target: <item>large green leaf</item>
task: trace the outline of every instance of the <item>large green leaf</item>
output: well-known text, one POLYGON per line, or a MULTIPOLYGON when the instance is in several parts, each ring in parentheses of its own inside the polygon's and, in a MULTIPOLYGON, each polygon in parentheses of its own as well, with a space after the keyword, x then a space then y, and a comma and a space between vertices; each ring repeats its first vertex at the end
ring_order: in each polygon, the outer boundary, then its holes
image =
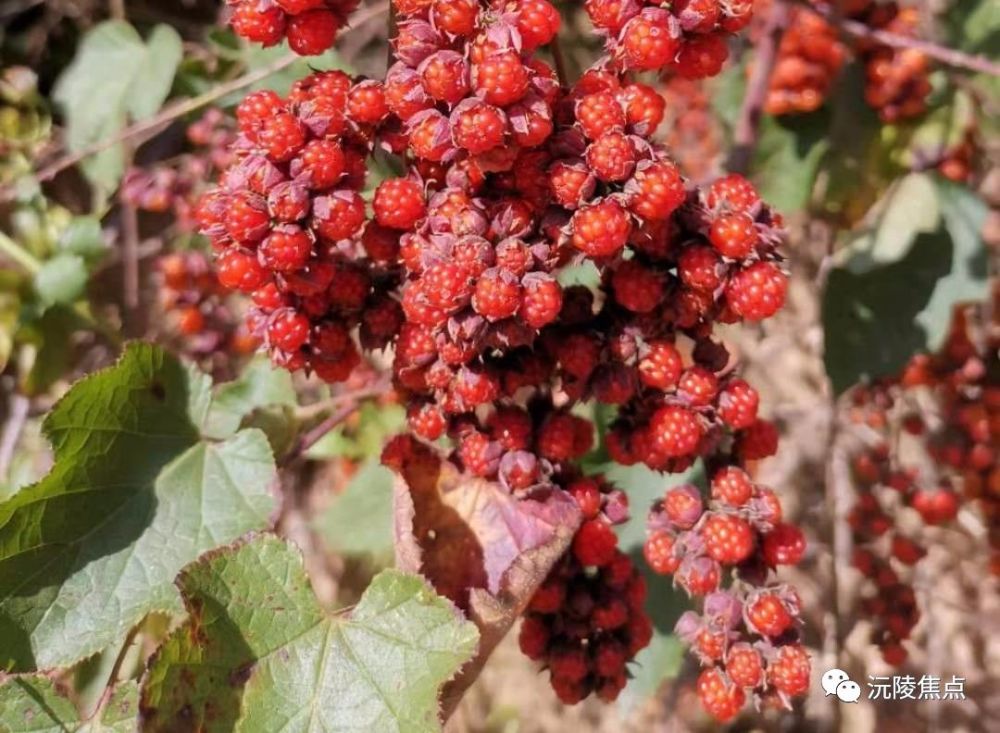
POLYGON ((218 444, 201 439, 197 429, 206 407, 207 380, 195 377, 164 351, 148 344, 132 344, 118 364, 78 382, 46 418, 43 428, 56 455, 53 468, 45 478, 0 504, 0 656, 0 665, 18 671, 69 665, 115 642, 151 610, 178 611, 181 605, 172 581, 180 569, 206 551, 266 525, 274 502, 267 490, 275 468, 264 435, 247 429, 218 444))
POLYGON ((138 690, 136 683, 130 682, 118 685, 100 715, 92 719, 84 719, 71 701, 59 693, 51 679, 41 676, 26 675, 12 677, 0 685, 0 730, 4 733, 133 733, 137 730, 138 690))
POLYGON ((393 474, 376 459, 370 459, 352 478, 345 490, 332 501, 330 505, 316 521, 316 527, 329 548, 341 554, 352 555, 370 555, 376 558, 391 558, 393 546, 392 519, 393 503, 393 474))
POLYGON ((438 697, 440 689, 476 651, 477 629, 421 578, 389 569, 376 577, 350 615, 330 615, 319 606, 307 580, 301 555, 275 536, 263 535, 208 555, 185 569, 177 580, 188 611, 188 621, 166 641, 149 666, 142 685, 141 708, 145 732, 182 730, 298 733, 350 731, 416 733, 439 730, 438 697))
MULTIPOLYGON (((124 21, 110 20, 95 26, 83 39, 76 57, 58 81, 53 94, 67 121, 67 143, 70 150, 80 151, 93 144, 109 140, 131 120, 147 119, 158 111, 169 93, 183 51, 181 38, 175 30, 165 25, 156 26, 145 43, 134 27, 124 21)), ((89 160, 83 167, 91 180, 110 191, 114 189, 122 172, 124 161, 121 146, 115 146, 89 160)))
MULTIPOLYGON (((987 293, 987 254, 979 233, 987 212, 985 204, 970 191, 937 178, 931 184, 936 199, 923 204, 940 212, 940 225, 933 231, 920 231, 927 226, 905 226, 905 218, 896 217, 910 238, 891 236, 881 249, 851 247, 847 259, 831 272, 823 299, 826 368, 837 394, 863 379, 890 375, 898 371, 914 353, 937 351, 945 338, 955 304, 982 299, 987 293)), ((916 219, 919 215, 908 202, 905 211, 916 219)))

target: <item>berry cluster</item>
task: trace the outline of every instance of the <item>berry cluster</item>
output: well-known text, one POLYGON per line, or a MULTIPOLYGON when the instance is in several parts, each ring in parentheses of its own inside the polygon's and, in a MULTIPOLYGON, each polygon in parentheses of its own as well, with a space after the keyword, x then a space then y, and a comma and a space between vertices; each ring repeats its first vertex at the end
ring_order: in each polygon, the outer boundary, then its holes
MULTIPOLYGON (((865 101, 876 111, 884 122, 891 123, 920 116, 926 109, 926 99, 932 89, 929 78, 930 66, 928 57, 920 50, 891 48, 875 41, 859 41, 855 49, 866 70, 865 101)), ((874 28, 903 36, 916 36, 919 24, 919 7, 902 7, 894 0, 883 2, 876 0, 850 0, 844 9, 845 14, 874 28)))
MULTIPOLYGON (((896 49, 873 40, 856 40, 848 47, 839 39, 835 28, 820 14, 804 7, 795 7, 778 50, 778 59, 771 78, 766 107, 769 114, 780 115, 811 112, 823 105, 843 65, 847 51, 853 52, 866 69, 865 100, 887 124, 917 117, 926 110, 926 98, 930 91, 928 58, 917 49, 896 49)), ((919 22, 919 8, 901 6, 894 0, 849 0, 838 5, 837 12, 873 28, 905 36, 915 36, 919 22)), ((830 10, 831 3, 811 0, 814 6, 830 10)), ((755 26, 754 32, 759 33, 763 26, 755 26)))
POLYGON ((607 45, 615 66, 626 71, 671 70, 684 78, 699 79, 718 75, 728 56, 728 40, 730 36, 746 27, 752 19, 754 2, 750 0, 680 0, 668 4, 636 0, 586 0, 585 8, 592 23, 607 39, 607 45))
POLYGON ((778 58, 770 80, 770 86, 766 102, 766 112, 777 116, 815 111, 822 106, 845 61, 846 50, 835 29, 819 15, 804 7, 794 7, 791 12, 791 18, 778 49, 778 58))
POLYGON ((770 571, 778 566, 797 564, 805 551, 805 539, 799 528, 783 521, 781 505, 773 491, 754 482, 746 471, 734 463, 721 465, 711 476, 708 502, 696 485, 686 484, 670 488, 650 512, 644 555, 653 571, 668 575, 691 596, 703 597, 702 612, 687 611, 678 622, 676 632, 690 644, 704 668, 697 688, 704 707, 720 720, 731 719, 742 706, 748 688, 759 702, 774 697, 786 705, 789 698, 805 693, 809 681, 810 659, 798 640, 796 621, 800 604, 794 591, 786 586, 767 582, 770 571), (728 572, 735 578, 726 591, 719 590, 728 572))
MULTIPOLYGON (((686 78, 715 74, 725 55, 725 36, 749 21, 751 2, 673 2, 672 9, 592 2, 586 8, 612 38, 616 62, 605 59, 570 86, 534 54, 558 32, 561 17, 548 0, 399 0, 393 64, 384 81, 351 81, 337 72, 318 73, 297 84, 288 100, 257 91, 239 106, 238 161, 199 209, 200 220, 218 252, 221 282, 254 296, 252 322, 278 364, 311 369, 327 380, 342 380, 359 361, 352 330, 366 350, 392 345, 392 373, 413 433, 425 441, 449 440, 450 459, 468 475, 495 481, 517 497, 542 488, 570 493, 586 518, 569 551, 534 601, 521 639, 528 653, 547 662, 559 697, 574 702, 592 693, 612 700, 624 684, 627 662, 649 641, 649 623, 641 609, 643 587, 629 561, 618 552, 612 526, 626 516, 625 496, 600 479, 582 479, 574 463, 594 446, 595 426, 575 408, 597 402, 618 408, 606 445, 614 460, 682 471, 698 458, 735 465, 774 454, 777 429, 757 416, 758 394, 734 374, 727 350, 712 337, 715 324, 767 319, 783 305, 787 283, 777 248, 783 235, 781 220, 742 176, 725 177, 700 190, 691 188, 653 134, 664 117, 664 99, 652 88, 631 79, 628 69, 671 67, 686 78), (367 154, 377 146, 396 157, 405 170, 375 188, 370 222, 361 197, 367 154), (589 262, 600 275, 594 287, 560 284, 569 268, 589 262)), ((752 531, 746 558, 731 560, 746 571, 749 556, 792 558, 801 552, 801 534, 777 521, 773 506, 770 530, 752 531)), ((722 521, 756 522, 754 504, 714 513, 722 521)), ((801 654, 774 674, 791 679, 809 664, 801 654)), ((709 523, 733 557, 740 552, 715 519, 709 523)), ((798 695, 795 684, 772 682, 775 689, 798 695)))
POLYGON ((925 526, 945 525, 955 518, 963 499, 978 501, 990 531, 993 573, 1000 571, 1000 465, 995 447, 1000 437, 1000 376, 996 332, 982 335, 988 345, 971 337, 966 309, 957 309, 950 334, 941 354, 915 356, 898 378, 854 389, 850 418, 868 437, 865 448, 855 455, 852 468, 859 497, 848 518, 855 537, 854 567, 869 580, 861 609, 873 622, 872 638, 889 664, 901 665, 908 656, 902 642, 908 639, 920 616, 915 594, 905 575, 926 553, 919 541, 901 531, 902 507, 912 508, 925 526), (900 446, 903 437, 922 445, 931 465, 902 461, 902 453, 889 447, 900 446), (932 407, 916 396, 930 392, 932 407))
POLYGON ((576 704, 593 692, 603 701, 610 702, 616 699, 627 682, 626 664, 652 639, 652 624, 644 609, 647 591, 645 579, 634 567, 631 559, 617 548, 617 538, 611 526, 627 519, 627 505, 623 493, 613 489, 600 477, 577 477, 568 481, 564 488, 576 499, 585 520, 574 537, 571 549, 556 565, 530 602, 522 624, 519 639, 521 649, 530 659, 543 662, 548 668, 553 689, 564 704, 576 704))
POLYGON ((249 315, 251 332, 265 344, 274 362, 293 371, 306 368, 328 382, 344 381, 361 359, 351 331, 358 325, 364 346, 381 349, 395 336, 403 317, 398 303, 389 296, 395 284, 396 243, 365 229, 366 205, 359 192, 364 188, 373 126, 387 114, 381 85, 368 81, 353 83, 343 72, 318 72, 296 83, 287 100, 268 90, 251 93, 237 108, 240 136, 236 142, 237 162, 223 175, 221 187, 206 193, 196 212, 202 233, 208 236, 218 256, 218 277, 223 286, 251 295, 254 306, 249 315))
POLYGON ((183 353, 202 363, 213 359, 217 356, 250 354, 258 348, 258 342, 238 321, 236 315, 225 299, 225 292, 214 275, 209 258, 199 251, 192 250, 167 254, 158 258, 156 267, 160 280, 159 305, 166 317, 166 328, 176 339, 183 353))
POLYGON ((179 233, 190 233, 198 227, 193 215, 205 181, 210 180, 231 165, 234 160, 233 145, 236 138, 235 121, 218 109, 210 109, 200 118, 189 125, 185 136, 192 149, 166 163, 158 163, 148 168, 134 167, 126 172, 119 193, 121 200, 141 211, 157 214, 172 213, 171 219, 179 233))
POLYGON ((229 22, 237 35, 266 47, 274 46, 286 39, 291 49, 300 55, 309 56, 321 54, 333 46, 338 33, 346 24, 348 16, 356 9, 359 0, 225 0, 230 7, 229 22))

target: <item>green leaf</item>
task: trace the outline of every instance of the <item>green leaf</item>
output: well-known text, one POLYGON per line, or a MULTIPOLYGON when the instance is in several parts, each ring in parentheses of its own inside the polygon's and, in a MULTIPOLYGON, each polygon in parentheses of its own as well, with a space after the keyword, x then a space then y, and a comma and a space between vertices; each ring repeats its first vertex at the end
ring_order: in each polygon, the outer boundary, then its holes
POLYGON ((0 504, 0 665, 18 672, 70 665, 112 644, 151 611, 178 612, 180 603, 172 581, 179 570, 205 551, 232 541, 250 530, 265 527, 274 502, 267 489, 275 468, 265 437, 257 430, 242 431, 224 442, 202 441, 196 427, 203 388, 171 355, 149 344, 131 344, 117 365, 94 374, 75 384, 44 421, 43 430, 54 448, 54 467, 46 477, 0 504))
POLYGON ((220 385, 217 390, 204 427, 205 434, 217 438, 225 438, 236 432, 244 418, 258 408, 274 406, 296 406, 297 400, 291 376, 287 370, 274 368, 266 358, 258 357, 251 361, 236 380, 220 385))
POLYGON ((980 234, 988 212, 987 205, 969 190, 936 176, 913 174, 902 181, 876 209, 874 229, 854 241, 841 255, 839 265, 831 272, 823 299, 826 369, 838 394, 863 379, 887 376, 897 372, 914 353, 937 351, 945 340, 955 304, 984 299, 988 291, 988 255, 980 234))
MULTIPOLYGON (((129 121, 147 118, 156 113, 166 99, 183 52, 182 40, 175 30, 165 25, 156 26, 145 43, 134 28, 124 21, 110 20, 96 26, 86 34, 74 60, 59 79, 53 93, 53 98, 61 108, 67 122, 67 143, 70 151, 80 151, 91 145, 112 139, 129 121)), ((122 172, 124 161, 121 146, 115 146, 89 160, 83 167, 92 181, 109 191, 114 189, 122 172)))
POLYGON ((393 505, 393 473, 374 459, 370 459, 351 480, 346 488, 316 520, 316 527, 329 548, 337 553, 347 555, 371 555, 377 558, 391 557, 393 545, 392 521, 393 505))
POLYGON ((779 210, 789 212, 804 209, 810 200, 820 162, 829 148, 827 136, 830 123, 829 115, 824 110, 807 115, 800 115, 784 120, 766 116, 761 123, 761 132, 752 167, 754 181, 758 184, 762 197, 779 210))
POLYGON ((449 601, 436 595, 424 579, 388 569, 377 576, 349 615, 330 615, 320 608, 308 582, 300 554, 275 536, 263 535, 210 554, 183 570, 178 580, 189 618, 163 645, 150 664, 142 684, 141 707, 145 732, 192 730, 246 733, 368 731, 439 732, 438 697, 442 685, 454 676, 476 649, 478 634, 449 601))
POLYGON ((84 293, 88 277, 87 269, 82 258, 72 254, 60 254, 45 262, 35 276, 34 283, 35 290, 41 302, 46 306, 58 304, 70 305, 77 301, 84 293))
POLYGON ((896 262, 905 257, 918 236, 935 232, 939 227, 941 216, 938 195, 933 179, 927 174, 913 173, 898 181, 867 215, 870 225, 838 254, 838 260, 855 273, 862 273, 880 265, 896 262))
POLYGON ((117 686, 98 719, 85 720, 72 702, 57 690, 52 680, 46 677, 26 675, 11 677, 0 686, 0 731, 7 733, 134 733, 138 725, 138 685, 132 681, 117 686))
POLYGON ((66 253, 80 256, 87 260, 92 260, 103 254, 108 249, 102 233, 100 222, 96 217, 86 216, 73 218, 68 226, 61 235, 58 242, 59 249, 66 253))
POLYGON ((980 53, 995 59, 1000 53, 1000 6, 993 0, 961 0, 952 4, 941 17, 945 25, 949 27, 952 41, 949 45, 969 53, 980 53))

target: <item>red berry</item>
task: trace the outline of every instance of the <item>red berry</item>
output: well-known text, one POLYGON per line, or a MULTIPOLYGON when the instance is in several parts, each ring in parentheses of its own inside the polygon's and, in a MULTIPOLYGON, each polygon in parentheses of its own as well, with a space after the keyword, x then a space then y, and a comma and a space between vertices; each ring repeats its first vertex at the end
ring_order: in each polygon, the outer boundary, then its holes
POLYGON ((735 430, 748 428, 756 421, 759 402, 759 396, 756 390, 745 381, 741 379, 733 379, 720 391, 717 409, 720 418, 730 427, 735 430))
POLYGON ((710 405, 715 399, 718 392, 718 379, 713 372, 699 366, 693 366, 686 370, 681 376, 678 386, 678 395, 686 399, 690 405, 697 407, 704 407, 710 405))
POLYGON ((294 352, 304 345, 309 338, 310 324, 306 316, 289 308, 275 312, 271 317, 267 327, 267 336, 269 344, 273 347, 288 352, 294 352))
POLYGON ((530 327, 539 329, 553 322, 558 316, 562 306, 563 300, 562 288, 557 281, 549 276, 530 277, 523 281, 523 290, 519 313, 520 318, 530 327))
POLYGON ((743 460, 758 460, 772 456, 776 453, 778 445, 778 432, 773 423, 758 418, 750 425, 741 431, 737 443, 737 452, 743 460))
POLYGON ((696 487, 689 485, 683 485, 669 489, 664 496, 662 504, 663 511, 668 520, 676 527, 680 529, 691 529, 701 517, 704 510, 701 494, 696 487))
POLYGON ((466 150, 475 155, 482 154, 503 144, 507 129, 507 118, 500 109, 479 100, 471 100, 458 106, 452 114, 450 122, 452 139, 457 146, 466 150))
POLYGON ((264 285, 268 276, 267 272, 259 263, 255 256, 240 249, 234 247, 228 249, 218 258, 218 280, 224 287, 246 293, 251 293, 264 285))
POLYGON ((712 498, 727 506, 736 507, 743 507, 752 498, 754 485, 748 474, 740 468, 733 466, 727 466, 716 472, 711 481, 711 492, 712 498))
POLYGON ((514 315, 520 306, 521 298, 521 287, 518 278, 508 271, 498 268, 492 268, 482 274, 476 285, 472 301, 474 309, 491 321, 501 320, 514 315))
POLYGON ((705 544, 705 548, 709 556, 723 564, 729 565, 738 564, 747 558, 753 550, 755 538, 753 530, 747 521, 739 517, 726 514, 712 514, 708 518, 701 531, 705 544))
POLYGON ((289 161, 299 153, 306 141, 306 129, 297 117, 287 112, 279 112, 269 118, 264 120, 258 133, 258 139, 270 159, 276 162, 282 162, 289 161))
POLYGON ((674 63, 674 68, 679 76, 688 79, 701 79, 716 76, 720 73, 728 56, 727 34, 717 33, 687 39, 682 43, 674 63))
POLYGON ((309 259, 313 244, 311 237, 299 227, 292 225, 284 225, 274 228, 271 233, 260 245, 258 251, 261 262, 270 269, 281 272, 293 272, 303 267, 309 259))
POLYGON ((286 16, 279 7, 271 7, 261 11, 254 3, 240 3, 236 8, 230 21, 236 34, 249 40, 267 47, 278 44, 284 36, 286 16))
POLYGON ((684 182, 677 167, 668 161, 655 161, 639 164, 634 176, 628 183, 625 190, 631 196, 629 206, 633 212, 644 219, 651 221, 666 220, 683 203, 686 197, 684 182))
POLYGON ((604 199, 578 210, 571 219, 572 242, 575 247, 591 257, 607 257, 615 254, 623 248, 631 231, 631 225, 628 216, 621 206, 611 199, 604 199))
POLYGON ((617 545, 617 538, 610 525, 600 519, 592 519, 584 522, 573 539, 572 548, 575 558, 584 566, 604 566, 610 563, 614 558, 617 545))
POLYGON ((664 98, 651 87, 640 83, 633 83, 623 88, 620 98, 625 108, 627 122, 637 134, 645 136, 652 136, 663 120, 666 104, 664 98))
POLYGON ((668 12, 659 8, 646 8, 639 15, 628 22, 623 29, 620 39, 620 48, 623 64, 626 69, 645 70, 656 70, 668 65, 672 62, 680 46, 680 28, 676 19, 668 12))
POLYGON ((645 385, 662 391, 666 391, 676 386, 683 370, 683 362, 680 354, 672 342, 665 341, 653 341, 648 344, 648 352, 641 359, 638 366, 640 379, 645 385))
POLYGON ((474 68, 473 73, 475 91, 489 103, 503 107, 513 103, 522 98, 527 91, 529 83, 529 74, 516 51, 507 50, 495 53, 479 62, 474 68))
POLYGON ((345 159, 343 151, 338 143, 332 140, 313 140, 306 144, 293 166, 297 167, 307 178, 311 186, 316 189, 330 188, 339 180, 345 169, 345 159))
POLYGON ((647 563, 654 572, 666 575, 676 572, 682 560, 674 554, 675 540, 671 534, 660 531, 650 536, 643 545, 643 552, 647 563))
POLYGON ((622 262, 614 272, 611 283, 616 301, 628 310, 638 313, 647 313, 654 310, 662 300, 664 291, 663 280, 660 274, 653 270, 646 267, 636 260, 632 259, 622 262))
POLYGON ((592 196, 596 183, 595 176, 591 173, 583 162, 572 163, 565 161, 558 161, 549 169, 549 183, 552 194, 558 204, 568 209, 573 210, 592 196))
POLYGON ((746 615, 747 621, 756 632, 764 636, 777 637, 784 633, 792 624, 793 620, 784 602, 776 595, 772 593, 761 593, 746 606, 746 615))
POLYGON ((334 242, 353 237, 365 222, 365 202, 354 190, 337 190, 326 196, 318 197, 313 200, 313 214, 310 226, 324 239, 334 242))
POLYGON ((763 681, 764 673, 762 659, 760 653, 746 642, 740 642, 732 646, 727 652, 725 669, 730 679, 739 687, 757 688, 763 681))
POLYGON ((439 50, 427 57, 420 65, 419 70, 424 88, 433 99, 451 105, 456 104, 469 93, 469 73, 468 64, 464 56, 455 51, 447 50, 439 50))
POLYGON ((263 206, 263 201, 246 193, 229 198, 228 207, 225 213, 225 228, 230 237, 237 242, 251 244, 261 241, 266 235, 269 229, 270 223, 268 215, 263 206))
POLYGON ((759 235, 751 217, 744 213, 733 213, 720 216, 713 221, 709 234, 709 239, 718 252, 725 257, 738 260, 743 259, 750 255, 759 240, 759 235))
POLYGON ((579 649, 568 649, 555 652, 549 659, 549 668, 553 677, 575 682, 581 681, 588 674, 588 661, 584 652, 579 649))
POLYGON ((585 154, 585 160, 599 180, 606 182, 616 182, 623 181, 631 175, 635 167, 636 159, 636 151, 631 141, 622 132, 609 132, 602 135, 587 147, 585 154))
POLYGON ((780 523, 775 526, 773 530, 764 536, 762 548, 765 561, 771 566, 784 565, 795 565, 802 559, 806 546, 806 542, 803 532, 796 526, 785 523, 780 523))
POLYGON ((236 111, 237 119, 240 130, 252 140, 256 141, 257 132, 265 120, 271 117, 284 108, 284 103, 278 94, 271 90, 261 90, 249 93, 239 104, 236 111))
POLYGON ((555 37, 559 30, 561 22, 561 17, 558 10, 546 0, 520 0, 514 11, 516 16, 517 28, 521 36, 523 51, 530 51, 547 44, 555 37))
POLYGON ((398 178, 382 181, 375 193, 373 205, 376 219, 382 226, 402 230, 410 229, 426 214, 426 206, 423 191, 419 183, 411 179, 398 178))
POLYGON ((506 450, 525 450, 530 446, 533 429, 532 419, 527 412, 519 408, 510 406, 500 406, 490 418, 489 423, 490 434, 493 440, 498 441, 506 450))
POLYGON ((447 424, 441 409, 431 403, 415 403, 408 409, 408 423, 412 431, 424 439, 431 441, 436 440, 443 435, 447 424))
POLYGON ((389 111, 385 96, 384 84, 374 80, 364 80, 352 86, 348 94, 347 103, 347 111, 351 119, 358 123, 367 124, 373 124, 379 122, 387 116, 389 111))
POLYGON ((752 208, 760 201, 760 197, 753 185, 745 178, 737 174, 731 174, 712 183, 706 193, 706 203, 709 208, 740 213, 748 212, 752 208))
POLYGON ((777 657, 768 665, 767 674, 768 681, 775 689, 789 696, 796 696, 801 695, 808 691, 811 672, 811 664, 809 655, 805 648, 798 644, 781 647, 778 651, 777 657))
POLYGON ((549 639, 549 632, 546 623, 537 616, 527 615, 522 621, 518 639, 520 649, 528 658, 536 661, 544 658, 548 649, 549 639))
POLYGON ((312 56, 321 54, 333 46, 341 23, 333 12, 323 9, 316 9, 293 16, 288 20, 287 34, 289 45, 293 51, 304 56, 312 56))
POLYGON ((699 698, 706 711, 720 722, 726 722, 735 717, 743 706, 745 701, 745 695, 742 689, 729 680, 723 672, 715 667, 702 670, 697 682, 697 690, 699 698))
POLYGON ((756 321, 768 318, 776 313, 784 304, 787 287, 787 277, 775 264, 767 262, 759 262, 733 275, 726 287, 726 301, 735 314, 747 320, 756 321))
POLYGON ((474 33, 480 4, 474 0, 435 0, 431 10, 431 18, 435 28, 457 36, 469 36, 474 33))
POLYGON ((697 449, 702 437, 703 429, 701 421, 697 415, 688 408, 677 405, 669 405, 661 408, 654 413, 650 421, 650 429, 654 446, 657 452, 668 458, 682 457, 692 455, 697 449))
POLYGON ((625 112, 614 94, 607 91, 602 91, 582 97, 576 104, 576 119, 585 136, 590 140, 597 140, 604 134, 623 131, 627 121, 625 112))
POLYGON ((548 578, 538 589, 530 601, 527 611, 542 614, 556 614, 565 606, 566 588, 564 583, 548 578))

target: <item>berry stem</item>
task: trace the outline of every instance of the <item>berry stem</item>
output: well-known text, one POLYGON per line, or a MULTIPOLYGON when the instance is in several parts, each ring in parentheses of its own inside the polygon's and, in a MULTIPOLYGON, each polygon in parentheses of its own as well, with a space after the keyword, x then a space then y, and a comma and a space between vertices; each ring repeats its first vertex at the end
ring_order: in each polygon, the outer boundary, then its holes
MULTIPOLYGON (((36 172, 34 178, 39 183, 50 180, 63 171, 122 142, 142 136, 229 95, 234 92, 264 80, 296 62, 301 58, 294 53, 283 56, 267 66, 248 73, 229 82, 220 85, 200 95, 169 105, 153 117, 139 121, 125 128, 110 138, 99 141, 82 149, 59 158, 36 172)), ((15 194, 15 187, 9 186, 0 190, 0 201, 10 201, 15 194)))
POLYGON ((103 712, 112 698, 115 687, 119 680, 124 662, 133 646, 142 626, 141 622, 131 628, 120 648, 108 677, 105 687, 89 720, 99 720, 103 712))
POLYGON ((328 433, 346 420, 359 409, 364 400, 385 393, 391 386, 388 380, 383 378, 374 384, 364 388, 343 393, 334 397, 328 404, 344 405, 304 434, 295 448, 284 461, 286 465, 304 454, 324 437, 328 433))
POLYGON ((38 272, 41 267, 40 261, 22 247, 5 233, 0 232, 0 254, 19 265, 30 274, 34 274, 38 272))
POLYGON ((733 147, 730 154, 727 167, 731 172, 744 174, 748 171, 758 139, 760 123, 770 87, 770 80, 778 58, 778 49, 790 19, 790 8, 785 0, 774 0, 754 57, 752 75, 747 84, 746 90, 734 130, 733 147))
POLYGON ((549 48, 552 54, 557 76, 562 86, 567 87, 570 85, 568 70, 566 64, 565 57, 561 48, 558 33, 549 44, 549 48))
POLYGON ((946 65, 996 77, 1000 77, 1000 63, 994 62, 982 55, 972 55, 928 41, 873 28, 862 22, 839 16, 829 5, 808 3, 797 0, 797 4, 805 6, 836 26, 846 35, 859 39, 876 41, 886 46, 898 49, 914 49, 946 65))

